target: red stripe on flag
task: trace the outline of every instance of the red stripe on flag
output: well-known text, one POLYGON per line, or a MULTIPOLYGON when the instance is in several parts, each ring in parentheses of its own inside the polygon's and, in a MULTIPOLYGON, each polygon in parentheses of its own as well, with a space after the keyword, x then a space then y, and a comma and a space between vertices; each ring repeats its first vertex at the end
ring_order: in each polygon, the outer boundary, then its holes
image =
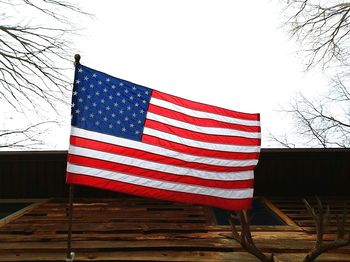
POLYGON ((155 198, 165 200, 206 205, 219 207, 228 210, 240 210, 252 208, 251 207, 252 198, 238 199, 230 199, 194 194, 189 193, 177 192, 167 190, 150 188, 142 186, 116 181, 112 181, 108 179, 100 178, 84 175, 79 174, 67 173, 66 183, 71 184, 77 184, 91 186, 99 188, 108 190, 117 191, 124 193, 136 195, 146 197, 155 198))
POLYGON ((150 119, 146 119, 145 123, 145 127, 148 127, 157 130, 165 132, 171 134, 175 134, 178 136, 199 141, 207 142, 212 143, 229 144, 233 145, 260 146, 260 139, 253 138, 249 138, 234 136, 216 135, 200 133, 169 125, 156 121, 150 119))
POLYGON ((140 167, 131 166, 123 164, 116 163, 104 160, 97 159, 74 155, 70 154, 68 157, 68 162, 72 164, 96 168, 116 172, 148 178, 178 183, 185 184, 200 186, 212 187, 230 189, 238 189, 253 188, 254 180, 252 179, 247 180, 229 181, 211 180, 188 176, 184 176, 176 175, 164 172, 150 170, 140 167))
POLYGON ((214 106, 192 101, 178 97, 154 90, 153 89, 152 96, 152 97, 156 98, 176 104, 194 110, 206 112, 218 114, 230 117, 247 120, 252 120, 259 121, 260 119, 260 115, 258 114, 252 114, 234 111, 214 106))
POLYGON ((261 130, 260 126, 247 126, 243 125, 224 122, 212 119, 200 118, 191 116, 172 110, 155 105, 151 104, 149 104, 149 106, 148 111, 152 113, 167 117, 178 120, 184 122, 190 123, 194 125, 206 127, 216 127, 225 128, 242 131, 250 132, 255 133, 259 133, 261 130))
POLYGON ((259 159, 259 153, 251 153, 231 152, 214 150, 210 150, 201 148, 192 147, 177 143, 169 141, 152 136, 144 134, 142 137, 142 142, 166 148, 172 150, 180 152, 194 155, 211 157, 218 158, 227 159, 238 160, 259 159))
POLYGON ((149 161, 165 164, 196 169, 203 170, 219 172, 226 172, 243 171, 252 170, 255 166, 251 166, 239 167, 235 166, 231 167, 227 166, 221 166, 205 164, 194 162, 189 162, 156 154, 143 151, 131 148, 124 147, 111 144, 83 138, 71 136, 70 143, 73 145, 105 152, 132 157, 149 161))

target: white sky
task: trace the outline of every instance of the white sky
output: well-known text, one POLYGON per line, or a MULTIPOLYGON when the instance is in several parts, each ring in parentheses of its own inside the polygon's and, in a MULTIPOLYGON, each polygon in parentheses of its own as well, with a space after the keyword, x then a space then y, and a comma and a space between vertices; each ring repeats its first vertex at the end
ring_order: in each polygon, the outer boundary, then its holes
MULTIPOLYGON (((79 1, 82 10, 95 14, 95 18, 81 20, 82 36, 76 37, 73 48, 82 55, 81 63, 88 66, 126 80, 172 94, 196 101, 207 103, 243 112, 260 113, 263 133, 262 147, 275 147, 277 145, 270 141, 268 132, 293 134, 294 130, 289 119, 276 111, 279 107, 287 104, 294 93, 300 90, 310 94, 327 89, 327 79, 319 72, 305 72, 300 58, 296 57, 297 44, 280 28, 282 23, 279 1, 258 0, 244 1, 218 0, 168 0, 137 0, 111 1, 105 0, 93 1, 79 1)), ((69 117, 63 127, 51 132, 50 147, 54 149, 68 149, 69 117)))

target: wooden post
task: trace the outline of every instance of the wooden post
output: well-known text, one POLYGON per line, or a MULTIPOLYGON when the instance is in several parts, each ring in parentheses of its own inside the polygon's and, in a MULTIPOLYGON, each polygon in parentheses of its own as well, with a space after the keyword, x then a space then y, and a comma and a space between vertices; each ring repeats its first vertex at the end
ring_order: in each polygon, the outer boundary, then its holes
MULTIPOLYGON (((66 261, 69 262, 73 261, 75 256, 74 252, 72 252, 72 229, 73 211, 73 207, 74 189, 74 185, 70 184, 69 187, 69 208, 68 213, 69 211, 68 218, 68 231, 67 248, 67 252, 66 261)), ((81 56, 78 54, 77 53, 74 57, 75 61, 74 64, 75 68, 79 65, 81 56)))

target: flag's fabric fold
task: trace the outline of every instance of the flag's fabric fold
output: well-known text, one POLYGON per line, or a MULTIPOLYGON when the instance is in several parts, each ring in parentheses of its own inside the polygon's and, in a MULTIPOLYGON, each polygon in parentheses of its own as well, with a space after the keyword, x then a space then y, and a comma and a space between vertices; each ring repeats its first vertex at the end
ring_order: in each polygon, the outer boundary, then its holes
POLYGON ((214 206, 230 210, 250 209, 253 195, 254 168, 257 164, 259 156, 261 139, 259 114, 243 113, 187 100, 126 81, 78 64, 76 68, 73 91, 72 106, 72 122, 66 179, 67 183, 91 186, 140 196, 214 206))

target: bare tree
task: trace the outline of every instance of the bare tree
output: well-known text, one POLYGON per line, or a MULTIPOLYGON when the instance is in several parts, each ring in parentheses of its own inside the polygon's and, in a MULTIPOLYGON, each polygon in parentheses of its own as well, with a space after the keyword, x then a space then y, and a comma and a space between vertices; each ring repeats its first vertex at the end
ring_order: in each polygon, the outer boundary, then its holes
MULTIPOLYGON (((49 0, 0 0, 0 102, 5 103, 15 111, 24 115, 29 111, 33 112, 39 117, 49 111, 58 114, 57 106, 63 103, 69 103, 70 90, 69 69, 73 55, 69 41, 70 37, 76 30, 69 18, 73 15, 88 15, 77 6, 67 1, 49 0)), ((38 123, 32 127, 27 126, 14 132, 20 132, 24 135, 38 128, 38 123)), ((11 134, 11 130, 0 130, 0 137, 7 137, 11 134)), ((19 145, 20 139, 11 145, 19 145)), ((25 139, 31 139, 31 135, 25 139)))
POLYGON ((296 96, 290 106, 290 108, 285 111, 292 113, 298 126, 298 133, 304 137, 306 144, 320 146, 325 148, 332 147, 343 147, 345 148, 350 146, 350 101, 348 97, 347 89, 338 82, 327 96, 320 97, 316 97, 312 99, 308 98, 301 94, 296 96))
POLYGON ((302 50, 307 53, 308 61, 307 67, 311 67, 320 63, 323 67, 327 66, 331 63, 337 63, 348 64, 350 41, 350 37, 349 33, 350 27, 350 2, 327 0, 287 0, 287 12, 290 16, 286 24, 291 30, 292 36, 297 38, 306 48, 302 50))
MULTIPOLYGON (((302 45, 301 54, 305 55, 307 71, 316 66, 321 66, 324 71, 331 75, 331 87, 328 93, 320 97, 309 98, 300 94, 295 97, 289 108, 284 110, 292 115, 296 121, 298 128, 298 133, 307 139, 305 143, 311 146, 334 147, 348 147, 350 144, 350 87, 349 89, 350 78, 348 73, 350 66, 350 2, 330 0, 326 1, 306 0, 285 0, 286 6, 285 13, 288 17, 286 24, 285 24, 290 31, 292 37, 296 38, 302 45)), ((287 141, 284 139, 280 139, 275 136, 272 139, 276 141, 287 141)), ((285 142, 280 144, 285 146, 285 142)))
POLYGON ((57 121, 46 121, 24 127, 20 129, 6 129, 0 130, 0 149, 2 148, 23 149, 21 148, 32 149, 37 149, 41 147, 44 143, 46 142, 39 138, 42 134, 44 136, 47 131, 48 131, 50 126, 54 124, 54 125, 58 124, 57 121))

